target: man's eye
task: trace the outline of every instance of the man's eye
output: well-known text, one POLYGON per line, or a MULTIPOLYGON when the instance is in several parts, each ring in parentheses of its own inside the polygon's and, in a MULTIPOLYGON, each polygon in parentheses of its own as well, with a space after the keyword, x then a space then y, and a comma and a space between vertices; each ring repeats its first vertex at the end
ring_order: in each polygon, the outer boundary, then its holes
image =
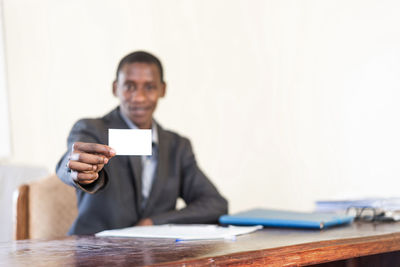
POLYGON ((152 90, 156 87, 153 85, 146 85, 145 89, 146 87, 146 90, 152 90))
POLYGON ((125 86, 125 90, 131 91, 135 89, 135 86, 132 84, 126 84, 125 86))

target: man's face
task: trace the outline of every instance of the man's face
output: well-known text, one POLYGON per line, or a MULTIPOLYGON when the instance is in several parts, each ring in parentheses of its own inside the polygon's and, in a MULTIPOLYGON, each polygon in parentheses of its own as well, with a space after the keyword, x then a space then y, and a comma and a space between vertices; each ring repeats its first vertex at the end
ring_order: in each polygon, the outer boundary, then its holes
POLYGON ((129 118, 137 126, 142 129, 150 129, 152 124, 152 115, 156 108, 157 104, 159 98, 165 95, 166 86, 165 83, 161 82, 159 70, 155 64, 147 63, 141 63, 137 62, 123 65, 118 76, 118 80, 113 83, 113 94, 120 99, 120 108, 123 114, 129 118))

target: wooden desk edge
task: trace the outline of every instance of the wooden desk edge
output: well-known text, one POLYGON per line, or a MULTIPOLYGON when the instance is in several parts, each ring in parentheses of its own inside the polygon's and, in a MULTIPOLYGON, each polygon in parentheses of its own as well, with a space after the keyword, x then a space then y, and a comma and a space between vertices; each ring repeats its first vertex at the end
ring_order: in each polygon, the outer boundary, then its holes
POLYGON ((202 266, 207 265, 230 266, 240 266, 244 265, 263 266, 291 266, 308 265, 353 258, 383 253, 396 251, 400 250, 400 233, 389 234, 365 237, 340 239, 334 240, 315 242, 289 246, 252 251, 242 252, 219 256, 202 258, 193 260, 185 260, 158 265, 159 266, 202 266))

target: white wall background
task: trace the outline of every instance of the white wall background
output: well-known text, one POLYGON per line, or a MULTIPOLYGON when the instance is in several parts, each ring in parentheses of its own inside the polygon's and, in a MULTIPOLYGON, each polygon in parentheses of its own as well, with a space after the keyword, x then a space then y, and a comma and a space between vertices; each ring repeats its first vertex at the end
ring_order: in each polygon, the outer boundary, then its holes
POLYGON ((6 70, 6 62, 4 50, 4 35, 3 30, 4 32, 3 21, 3 14, 2 1, 0 0, 0 159, 5 158, 10 156, 11 150, 10 130, 9 121, 8 97, 7 93, 6 70))
POLYGON ((66 147, 66 137, 73 123, 81 117, 95 117, 105 114, 117 104, 111 93, 111 84, 119 58, 134 50, 143 49, 156 53, 163 60, 169 92, 160 105, 155 117, 162 125, 191 138, 200 165, 229 200, 232 212, 256 206, 309 210, 316 199, 369 196, 400 196, 400 122, 400 1, 337 0, 333 1, 231 0, 174 1, 88 0, 4 0, 5 33, 12 139, 12 155, 8 162, 47 166, 52 171, 66 147))

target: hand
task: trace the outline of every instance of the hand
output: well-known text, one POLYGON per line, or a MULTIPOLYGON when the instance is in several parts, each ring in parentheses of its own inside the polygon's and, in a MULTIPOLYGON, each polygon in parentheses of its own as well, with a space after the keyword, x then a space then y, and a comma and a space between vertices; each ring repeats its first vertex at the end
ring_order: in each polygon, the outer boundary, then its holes
POLYGON ((138 226, 149 226, 154 225, 153 221, 149 218, 146 218, 141 220, 135 225, 138 226))
POLYGON ((100 144, 79 142, 75 142, 72 146, 72 149, 69 160, 66 166, 72 170, 71 175, 72 179, 76 182, 84 185, 92 183, 97 180, 99 176, 98 174, 104 166, 104 164, 107 164, 112 157, 115 156, 115 151, 109 146, 100 144))

